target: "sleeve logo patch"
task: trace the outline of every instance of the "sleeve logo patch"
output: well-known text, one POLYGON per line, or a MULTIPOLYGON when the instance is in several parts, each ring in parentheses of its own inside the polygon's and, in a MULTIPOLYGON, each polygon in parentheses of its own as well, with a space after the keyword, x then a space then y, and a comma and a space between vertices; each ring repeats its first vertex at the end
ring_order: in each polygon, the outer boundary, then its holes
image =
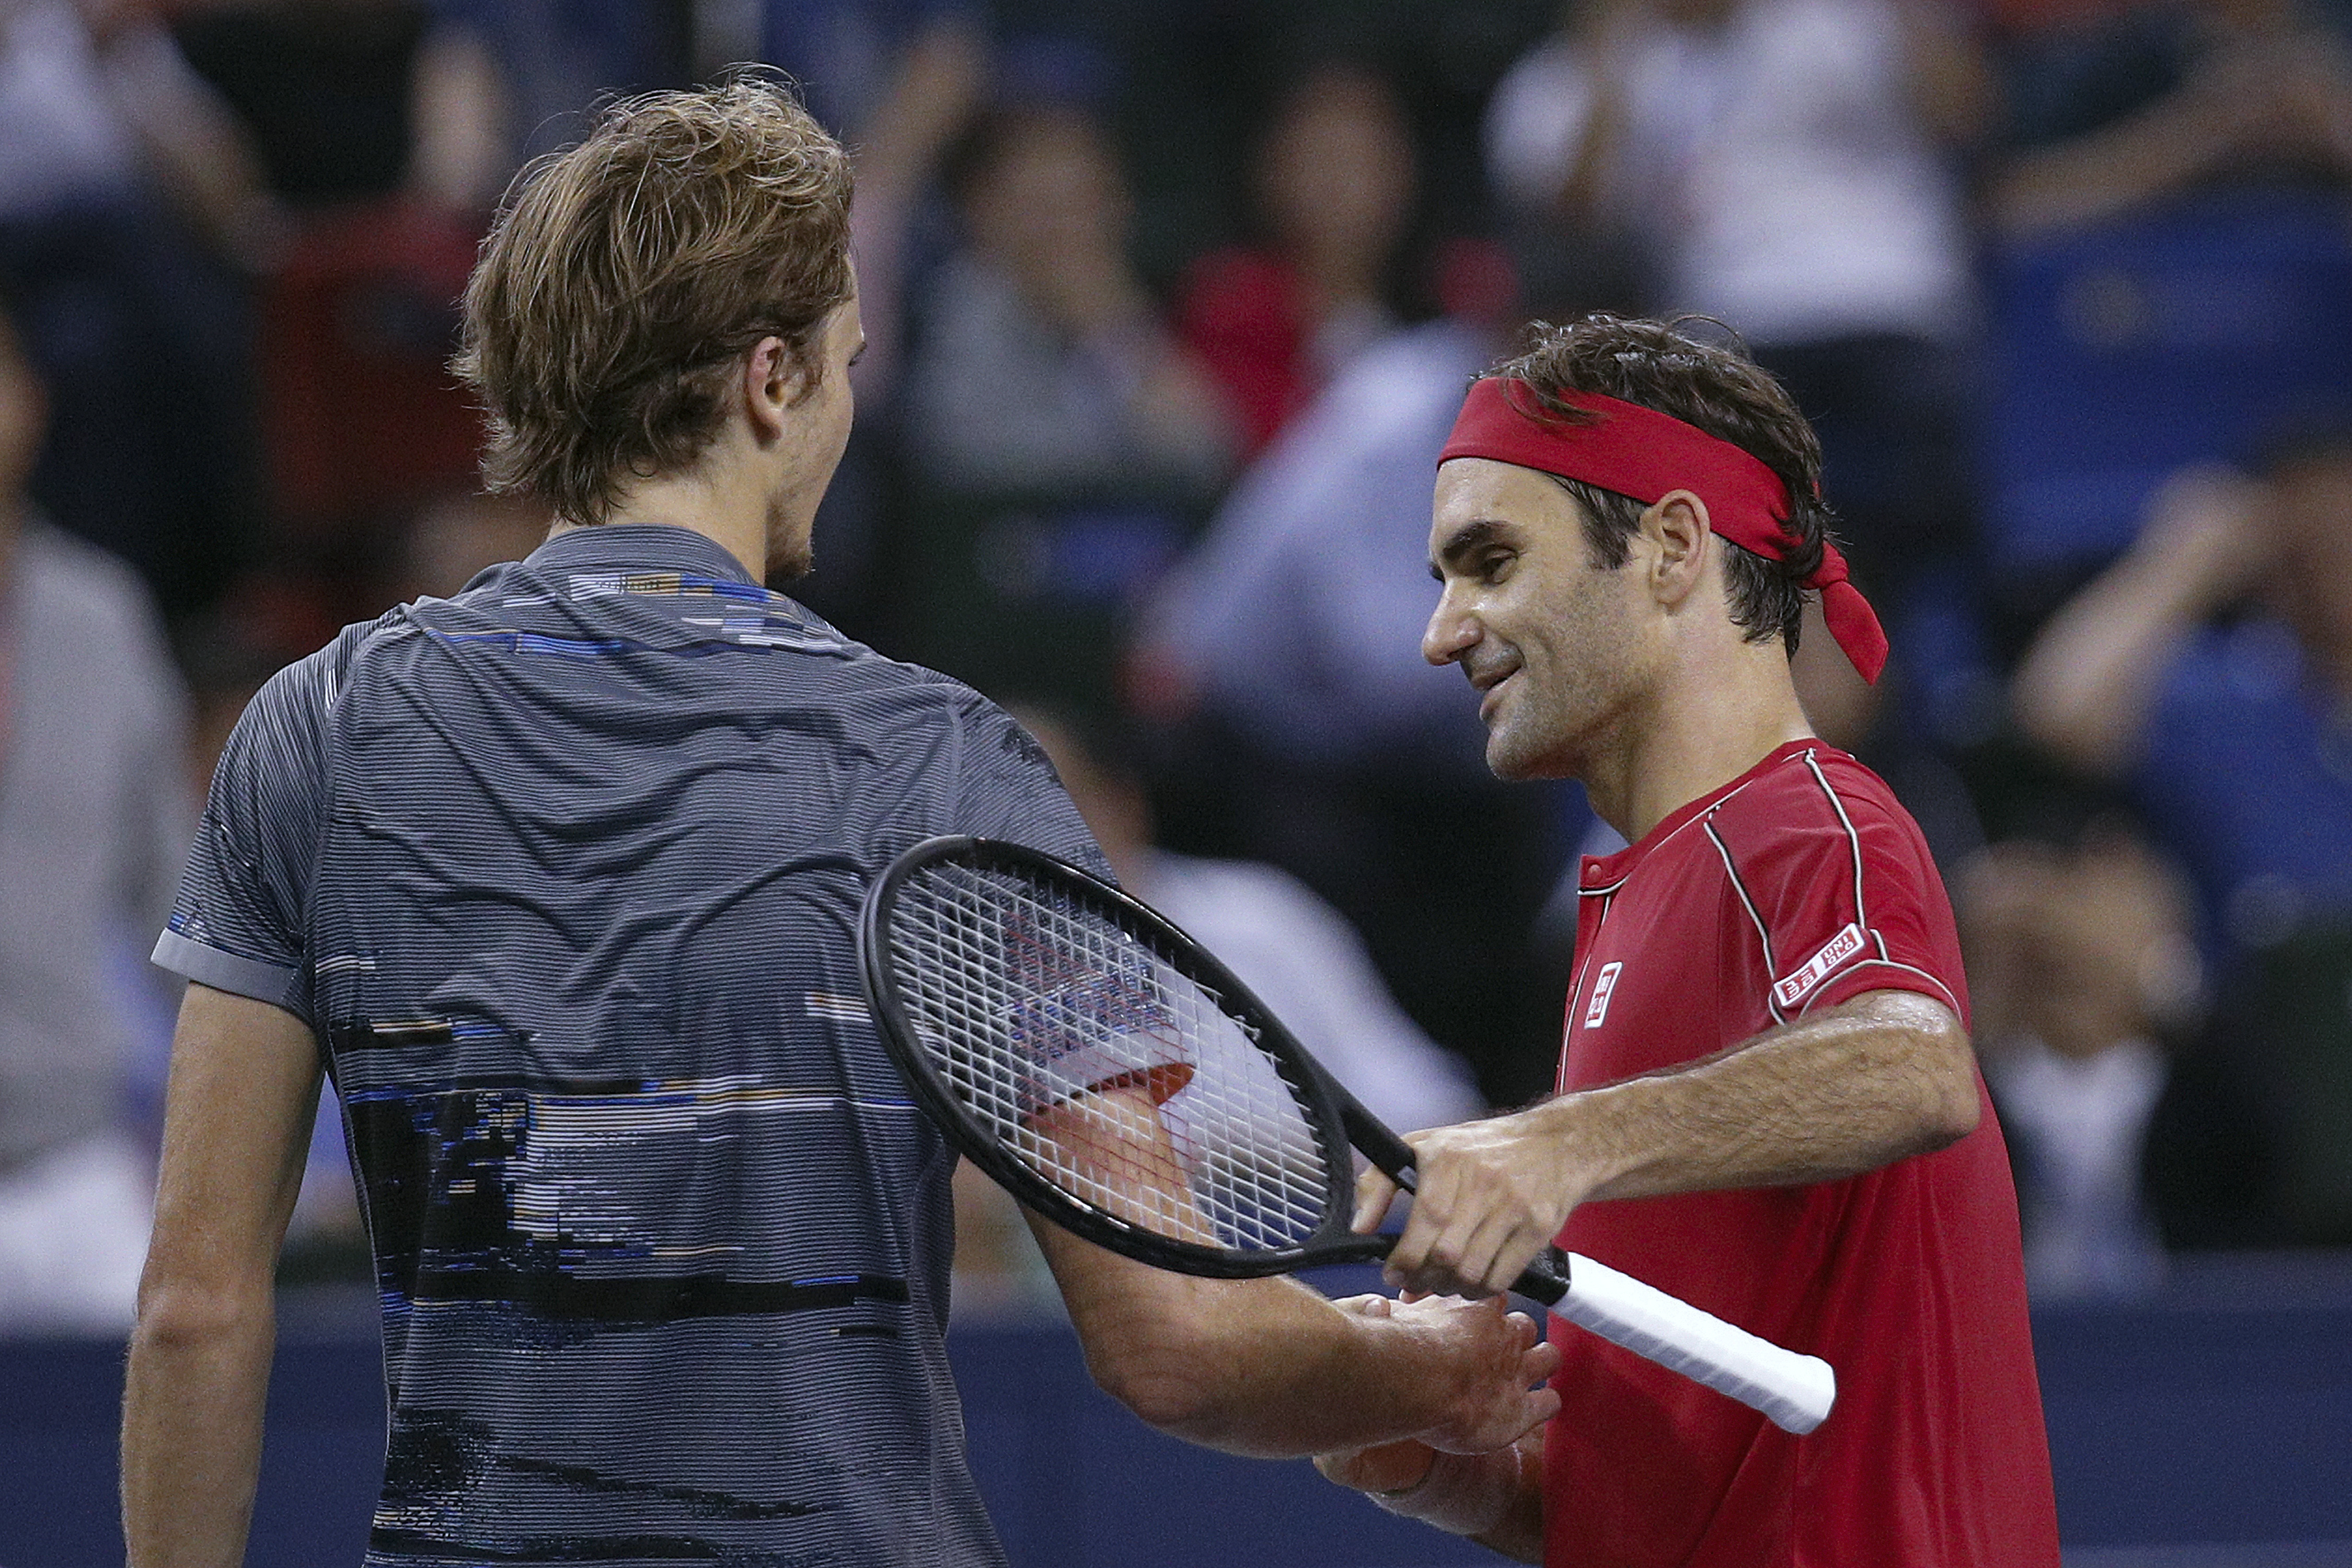
POLYGON ((1592 994, 1584 1021, 1584 1027, 1589 1029, 1600 1026, 1605 1017, 1614 987, 1623 968, 1622 962, 1612 962, 1602 966, 1597 974, 1592 994))
POLYGON ((1850 922, 1797 970, 1773 985, 1775 1002, 1784 1008, 1796 1005, 1847 960, 1862 952, 1865 944, 1864 934, 1857 923, 1850 922))

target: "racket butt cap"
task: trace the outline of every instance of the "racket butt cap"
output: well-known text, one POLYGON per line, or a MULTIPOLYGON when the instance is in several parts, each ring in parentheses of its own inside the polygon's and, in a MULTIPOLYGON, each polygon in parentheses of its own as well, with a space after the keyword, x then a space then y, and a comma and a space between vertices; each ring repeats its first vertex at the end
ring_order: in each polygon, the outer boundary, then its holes
POLYGON ((1818 1427, 1832 1409, 1836 1396, 1836 1373, 1828 1363, 1814 1356, 1801 1356, 1791 1370, 1787 1390, 1773 1401, 1773 1407, 1765 1412, 1777 1426, 1794 1435, 1803 1436, 1818 1427))

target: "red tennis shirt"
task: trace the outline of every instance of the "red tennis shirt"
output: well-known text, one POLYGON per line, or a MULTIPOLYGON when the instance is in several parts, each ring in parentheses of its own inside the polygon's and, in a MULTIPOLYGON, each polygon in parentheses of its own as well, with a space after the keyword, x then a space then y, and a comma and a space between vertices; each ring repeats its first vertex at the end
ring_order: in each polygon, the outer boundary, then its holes
MULTIPOLYGON (((1570 1215, 1559 1242, 1835 1367, 1837 1407, 1812 1435, 1791 1437, 1742 1405, 1562 1324, 1561 1413, 1547 1431, 1547 1563, 1595 1568, 2056 1568, 2059 1560, 2052 1479, 2028 1321, 2014 1192, 2001 1134, 1988 1100, 1977 1130, 1952 1146, 1839 1182, 1588 1204, 1570 1215)), ((1634 847, 1581 867, 1577 969, 1558 1085, 1571 1091, 1675 1068, 1870 991, 1918 991, 1969 1016, 1950 904, 1916 826, 1882 781, 1845 753, 1808 739, 1782 745, 1743 776, 1675 812, 1634 847)))

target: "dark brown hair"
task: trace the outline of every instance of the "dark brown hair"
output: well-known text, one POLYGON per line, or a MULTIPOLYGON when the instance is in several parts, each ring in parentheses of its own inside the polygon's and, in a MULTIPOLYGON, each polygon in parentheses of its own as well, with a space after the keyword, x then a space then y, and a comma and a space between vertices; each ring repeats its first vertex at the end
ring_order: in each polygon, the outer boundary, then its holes
POLYGON ((519 176, 488 236, 465 296, 464 342, 452 368, 480 398, 490 426, 482 471, 491 491, 530 494, 572 522, 604 522, 631 480, 690 468, 719 427, 729 379, 740 357, 766 336, 782 337, 814 379, 824 368, 818 344, 827 317, 855 291, 847 242, 852 176, 845 155, 781 79, 745 74, 710 89, 646 94, 611 104, 583 143, 536 161, 519 176))
MULTIPOLYGON (((1787 561, 1774 561, 1726 541, 1727 595, 1731 619, 1754 642, 1779 637, 1790 654, 1797 649, 1805 595, 1801 581, 1818 568, 1834 517, 1818 497, 1822 451, 1813 431, 1778 382, 1742 353, 1691 337, 1683 328, 1703 317, 1664 322, 1595 313, 1562 326, 1538 321, 1529 328, 1527 350, 1484 374, 1524 381, 1541 407, 1569 424, 1589 423, 1592 416, 1560 401, 1566 393, 1599 394, 1662 412, 1743 449, 1770 467, 1788 488, 1791 507, 1785 531, 1792 544, 1787 561)), ((1580 481, 1559 480, 1580 502, 1594 564, 1610 570, 1624 564, 1645 503, 1580 481)))

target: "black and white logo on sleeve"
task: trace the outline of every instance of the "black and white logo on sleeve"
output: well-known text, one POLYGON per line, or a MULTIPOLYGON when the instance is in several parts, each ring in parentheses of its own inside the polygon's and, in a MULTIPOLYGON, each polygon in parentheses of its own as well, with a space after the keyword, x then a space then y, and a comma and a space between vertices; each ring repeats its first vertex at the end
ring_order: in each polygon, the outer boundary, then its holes
POLYGON ((1865 935, 1857 922, 1849 922, 1797 970, 1774 984, 1773 994, 1776 1003, 1784 1009, 1796 1005, 1841 966, 1865 951, 1865 935))

